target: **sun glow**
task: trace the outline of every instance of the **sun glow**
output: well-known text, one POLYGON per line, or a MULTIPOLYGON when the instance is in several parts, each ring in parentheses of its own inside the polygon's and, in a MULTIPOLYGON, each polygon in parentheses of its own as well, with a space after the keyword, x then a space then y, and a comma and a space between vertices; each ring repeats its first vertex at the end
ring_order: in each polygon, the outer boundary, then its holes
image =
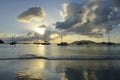
POLYGON ((35 28, 35 32, 36 30, 39 34, 43 35, 45 32, 45 28, 35 28))

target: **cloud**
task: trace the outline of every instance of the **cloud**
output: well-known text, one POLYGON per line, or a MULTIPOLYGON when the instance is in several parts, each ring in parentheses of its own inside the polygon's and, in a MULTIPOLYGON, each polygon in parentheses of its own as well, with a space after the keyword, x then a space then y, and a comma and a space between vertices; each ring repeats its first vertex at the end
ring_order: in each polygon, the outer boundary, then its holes
MULTIPOLYGON (((49 27, 43 24, 43 25, 36 26, 36 28, 40 28, 46 31, 45 32, 45 33, 41 35, 40 33, 36 31, 32 31, 22 35, 15 36, 15 40, 18 41, 36 41, 37 40, 46 41, 44 40, 49 41, 54 39, 56 38, 51 37, 51 35, 56 34, 57 34, 57 31, 56 31, 49 27)), ((7 40, 11 38, 10 36, 8 39, 7 37, 7 40)))
POLYGON ((27 10, 23 12, 18 16, 18 20, 24 22, 30 22, 31 20, 35 20, 40 21, 44 19, 46 15, 46 14, 44 9, 40 7, 32 7, 27 10))
MULTIPOLYGON (((35 32, 28 32, 28 33, 20 35, 18 35, 14 36, 14 40, 18 42, 31 41, 43 40, 44 36, 45 35, 40 35, 39 33, 35 32)), ((7 37, 6 40, 8 40, 8 43, 10 41, 11 37, 7 37)))
POLYGON ((108 33, 113 29, 113 25, 118 25, 120 22, 120 1, 118 0, 88 0, 87 2, 83 4, 73 3, 67 3, 63 4, 63 9, 64 10, 60 11, 61 16, 63 17, 64 21, 62 21, 56 22, 56 28, 62 30, 64 30, 68 32, 73 32, 79 34, 85 35, 92 36, 96 37, 101 36, 106 33, 108 33))
MULTIPOLYGON (((19 35, 14 36, 14 40, 18 42, 32 41, 39 41, 37 40, 44 41, 50 41, 56 39, 56 35, 55 37, 50 37, 55 34, 55 32, 53 32, 49 30, 47 30, 44 35, 40 35, 39 33, 35 32, 29 32, 25 34, 19 35)), ((4 40, 8 42, 10 42, 10 41, 13 36, 10 36, 2 38, 4 40)), ((58 36, 57 38, 59 38, 58 36)), ((60 34, 58 34, 58 35, 59 35, 60 34)), ((57 34, 57 33, 56 33, 56 34, 57 34)))
POLYGON ((120 0, 112 0, 112 1, 114 5, 114 6, 119 7, 120 5, 120 0))

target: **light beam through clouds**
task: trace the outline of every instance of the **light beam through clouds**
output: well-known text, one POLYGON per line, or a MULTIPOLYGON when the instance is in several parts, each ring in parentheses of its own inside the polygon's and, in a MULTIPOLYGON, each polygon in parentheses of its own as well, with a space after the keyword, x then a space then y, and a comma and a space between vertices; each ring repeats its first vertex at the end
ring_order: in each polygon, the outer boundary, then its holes
POLYGON ((35 31, 36 31, 42 35, 46 34, 45 33, 46 27, 45 25, 41 25, 37 27, 35 27, 35 31))

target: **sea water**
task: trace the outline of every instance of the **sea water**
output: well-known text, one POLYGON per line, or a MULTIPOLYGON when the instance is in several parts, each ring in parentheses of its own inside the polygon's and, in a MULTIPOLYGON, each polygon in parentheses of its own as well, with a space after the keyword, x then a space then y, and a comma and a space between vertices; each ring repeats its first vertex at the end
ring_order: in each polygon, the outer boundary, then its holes
MULTIPOLYGON (((30 59, 28 60, 0 60, 0 80, 120 80, 120 60, 53 60, 35 59, 30 59)), ((95 57, 114 56, 120 56, 120 47, 119 45, 115 46, 99 45, 75 45, 63 46, 63 47, 55 45, 56 44, 47 45, 43 45, 25 44, 27 45, 21 44, 17 44, 16 46, 7 44, 2 45, 1 43, 0 48, 0 58, 9 58, 18 57, 22 55, 29 54, 33 54, 39 56, 50 57, 48 58, 57 57, 55 58, 60 57, 72 57, 76 58, 81 57, 95 57)))

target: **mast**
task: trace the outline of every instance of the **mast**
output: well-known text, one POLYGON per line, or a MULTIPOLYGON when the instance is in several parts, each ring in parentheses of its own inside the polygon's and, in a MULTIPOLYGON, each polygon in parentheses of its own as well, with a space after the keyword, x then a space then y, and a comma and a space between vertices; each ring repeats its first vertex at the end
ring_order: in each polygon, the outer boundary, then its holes
POLYGON ((12 35, 11 42, 15 41, 14 40, 13 37, 12 35))
POLYGON ((46 39, 47 35, 45 31, 44 38, 44 42, 49 42, 48 39, 47 37, 46 39))
POLYGON ((108 44, 110 41, 110 35, 108 33, 108 44))
POLYGON ((16 42, 13 37, 13 35, 10 43, 10 45, 15 45, 16 43, 16 42))
POLYGON ((62 38, 63 38, 61 33, 61 44, 62 42, 62 38))
POLYGON ((45 31, 44 38, 44 42, 46 42, 46 33, 45 31))
POLYGON ((45 37, 49 37, 45 34, 47 33, 45 31, 44 38, 44 42, 40 44, 45 45, 50 45, 48 38, 45 37))

